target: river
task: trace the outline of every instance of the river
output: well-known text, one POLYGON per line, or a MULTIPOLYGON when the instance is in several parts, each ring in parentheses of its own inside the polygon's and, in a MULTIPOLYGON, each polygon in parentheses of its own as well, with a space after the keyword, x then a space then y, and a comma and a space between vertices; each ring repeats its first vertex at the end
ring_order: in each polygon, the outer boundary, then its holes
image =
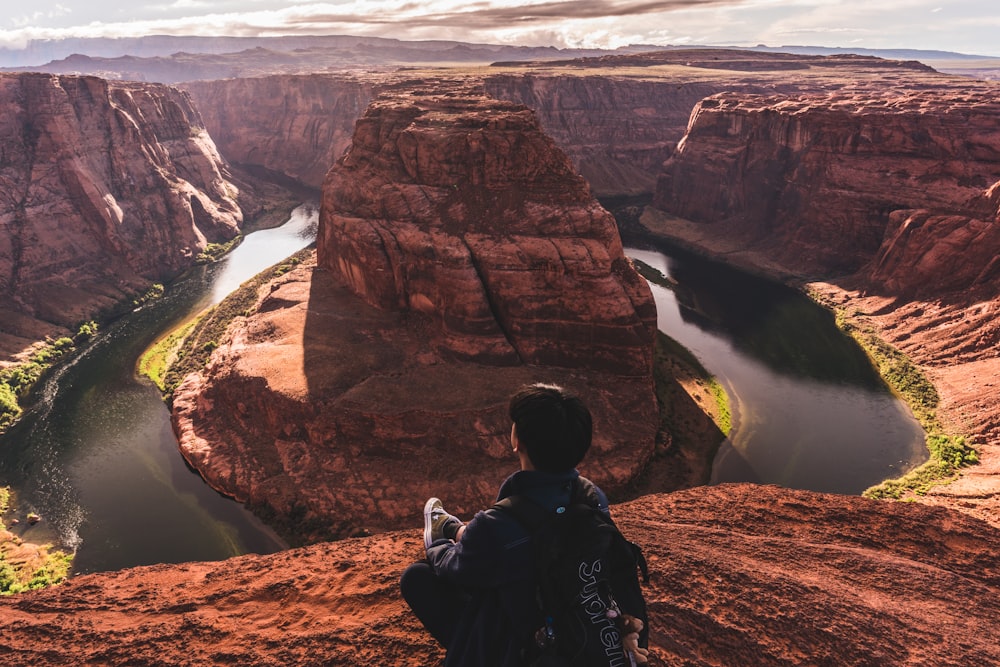
POLYGON ((76 549, 74 573, 114 570, 145 564, 222 559, 246 553, 271 553, 286 547, 278 537, 238 503, 213 491, 182 459, 170 424, 169 413, 156 387, 135 375, 136 360, 156 337, 198 311, 216 303, 249 278, 314 241, 319 211, 314 204, 298 207, 282 227, 249 233, 241 244, 218 263, 193 269, 167 289, 164 295, 106 327, 72 361, 56 369, 36 391, 36 401, 23 419, 0 440, 0 485, 13 487, 22 509, 32 509, 44 518, 36 527, 19 526, 26 539, 50 541, 76 549))
POLYGON ((860 347, 837 328, 832 314, 797 291, 665 245, 653 250, 630 248, 625 253, 661 272, 673 286, 651 284, 656 299, 659 329, 689 349, 728 391, 733 415, 731 433, 715 457, 711 483, 736 482, 772 483, 787 487, 854 495, 888 478, 900 476, 928 458, 922 430, 906 406, 887 389, 860 347))
MULTIPOLYGON (((166 407, 155 387, 135 375, 136 360, 157 336, 209 305, 219 302, 243 281, 309 244, 315 236, 318 215, 315 205, 303 205, 283 227, 252 233, 221 262, 192 270, 153 301, 107 327, 70 362, 59 367, 38 387, 36 404, 0 442, 0 484, 14 487, 21 507, 43 515, 40 525, 18 527, 30 540, 54 542, 76 548, 75 573, 113 570, 147 564, 221 559, 245 553, 271 553, 285 546, 275 534, 237 503, 211 490, 180 456, 166 407)), ((670 277, 672 289, 653 284, 661 330, 690 349, 723 384, 733 399, 734 429, 716 458, 712 482, 749 481, 840 493, 856 493, 888 477, 897 476, 926 457, 922 432, 903 405, 887 391, 860 349, 837 329, 830 314, 797 292, 682 252, 631 248, 628 253, 670 277)))

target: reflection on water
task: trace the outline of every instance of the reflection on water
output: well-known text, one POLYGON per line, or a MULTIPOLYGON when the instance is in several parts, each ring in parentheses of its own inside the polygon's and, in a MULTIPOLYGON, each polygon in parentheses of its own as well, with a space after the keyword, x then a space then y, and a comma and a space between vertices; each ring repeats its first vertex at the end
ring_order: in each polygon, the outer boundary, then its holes
POLYGON ((230 254, 212 279, 211 304, 218 303, 247 280, 265 268, 273 265, 288 257, 312 242, 316 237, 318 218, 318 210, 315 205, 307 204, 294 210, 285 224, 277 228, 261 230, 248 235, 236 250, 230 254))
POLYGON ((0 441, 0 484, 14 487, 23 506, 43 515, 43 523, 26 531, 50 531, 57 542, 77 549, 75 572, 105 571, 146 564, 221 559, 244 553, 269 553, 284 547, 279 539, 240 505, 214 492, 182 461, 170 423, 169 413, 156 388, 134 376, 136 358, 162 332, 210 303, 216 303, 242 282, 312 242, 319 213, 313 204, 297 208, 283 227, 252 233, 231 254, 215 265, 195 269, 166 290, 166 294, 106 328, 83 353, 48 377, 38 393, 37 405, 0 441))
POLYGON ((659 329, 691 350, 724 385, 732 400, 733 430, 719 451, 713 467, 712 483, 747 481, 829 492, 855 494, 887 478, 898 476, 926 459, 923 433, 904 405, 887 390, 862 351, 835 326, 832 315, 796 291, 682 252, 627 249, 627 254, 663 273, 673 288, 651 283, 657 305, 659 329))

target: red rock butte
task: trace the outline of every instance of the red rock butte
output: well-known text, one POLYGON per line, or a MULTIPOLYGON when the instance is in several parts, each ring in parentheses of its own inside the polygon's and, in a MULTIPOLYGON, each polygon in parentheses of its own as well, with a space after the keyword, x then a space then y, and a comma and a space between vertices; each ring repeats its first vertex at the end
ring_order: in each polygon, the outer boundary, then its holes
POLYGON ((498 484, 512 469, 506 399, 520 385, 534 381, 558 382, 583 396, 595 414, 595 441, 582 471, 612 492, 637 476, 651 456, 659 421, 651 371, 656 310, 648 287, 625 258, 613 217, 595 202, 586 184, 524 106, 489 99, 473 88, 451 85, 400 91, 373 103, 357 124, 351 148, 330 172, 324 187, 316 263, 309 262, 272 283, 250 316, 237 319, 202 373, 191 374, 174 393, 173 416, 183 455, 215 488, 267 511, 311 537, 394 527, 418 520, 422 499, 435 494, 457 509, 470 511, 491 503, 498 484))
POLYGON ((393 94, 372 104, 357 124, 351 149, 330 173, 324 187, 317 260, 373 307, 418 311, 432 318, 440 334, 434 343, 455 357, 500 365, 527 364, 605 371, 618 375, 650 376, 655 310, 650 291, 625 258, 614 218, 596 201, 563 152, 539 128, 532 110, 463 90, 453 95, 422 96, 393 94))

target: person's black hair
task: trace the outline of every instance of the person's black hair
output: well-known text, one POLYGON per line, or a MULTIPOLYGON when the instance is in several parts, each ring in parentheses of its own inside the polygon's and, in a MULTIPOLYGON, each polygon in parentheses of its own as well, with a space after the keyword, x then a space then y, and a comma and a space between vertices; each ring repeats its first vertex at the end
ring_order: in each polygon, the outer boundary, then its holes
POLYGON ((538 383, 521 388, 509 400, 509 413, 520 445, 524 447, 529 459, 536 470, 547 472, 561 472, 573 469, 582 461, 590 447, 592 438, 592 415, 582 400, 558 386, 538 383))

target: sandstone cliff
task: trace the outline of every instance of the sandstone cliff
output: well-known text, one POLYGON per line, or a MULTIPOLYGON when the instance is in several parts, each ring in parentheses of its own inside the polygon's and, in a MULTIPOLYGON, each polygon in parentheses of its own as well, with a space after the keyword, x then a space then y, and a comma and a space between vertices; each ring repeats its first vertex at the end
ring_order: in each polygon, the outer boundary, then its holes
POLYGON ((349 146, 354 124, 374 95, 374 84, 355 76, 313 74, 230 79, 186 83, 181 87, 190 93, 202 115, 205 125, 220 151, 230 163, 251 167, 260 167, 318 190, 330 167, 349 146))
POLYGON ((685 133, 691 113, 700 100, 718 93, 794 94, 842 88, 849 80, 867 80, 892 86, 905 79, 925 76, 929 68, 919 64, 856 56, 826 57, 716 49, 680 49, 640 54, 616 55, 565 61, 522 64, 511 71, 502 71, 484 76, 485 89, 491 96, 524 104, 535 110, 546 133, 553 137, 600 196, 652 194, 663 162, 670 158, 685 133))
POLYGON ((855 272, 875 256, 883 241, 892 210, 922 208, 948 213, 960 211, 1000 176, 1000 129, 995 122, 998 98, 996 87, 929 76, 926 85, 888 89, 848 87, 833 93, 788 96, 721 94, 703 100, 693 111, 688 131, 677 151, 665 165, 658 184, 654 207, 679 217, 712 226, 713 234, 736 236, 745 247, 759 249, 792 268, 812 275, 855 272))
POLYGON ((545 63, 505 63, 486 70, 412 70, 327 74, 281 74, 183 83, 181 87, 191 92, 220 151, 230 163, 263 168, 318 189, 328 168, 348 147, 354 122, 379 91, 415 81, 463 76, 470 81, 481 81, 488 95, 528 106, 535 111, 546 134, 551 135, 599 196, 651 194, 660 168, 685 133, 691 110, 701 99, 723 91, 765 94, 777 92, 790 93, 840 88, 853 79, 880 81, 889 87, 901 79, 926 76, 926 66, 857 56, 827 57, 736 51, 695 49, 545 63))
POLYGON ((394 92, 371 106, 357 126, 351 149, 331 172, 324 189, 316 263, 309 261, 265 287, 249 317, 236 319, 203 372, 190 375, 173 394, 173 419, 184 456, 213 486, 276 517, 277 522, 309 538, 393 527, 416 520, 420 498, 434 494, 466 512, 490 502, 503 475, 512 470, 505 398, 521 384, 536 381, 561 382, 583 395, 595 413, 597 435, 583 472, 614 493, 636 476, 652 453, 658 421, 651 366, 656 311, 648 287, 624 256, 613 218, 594 199, 567 159, 541 131, 529 109, 485 97, 474 87, 439 84, 394 92))
MULTIPOLYGON (((587 76, 539 72, 489 75, 485 80, 485 89, 492 97, 518 102, 535 110, 542 126, 567 154, 598 195, 628 195, 647 194, 653 191, 660 166, 671 154, 684 133, 691 110, 698 101, 720 90, 715 82, 628 79, 599 74, 587 76)), ((755 90, 764 89, 751 83, 737 85, 755 90)))
MULTIPOLYGON (((644 548, 653 574, 645 592, 649 606, 653 664, 704 667, 817 665, 842 667, 876 665, 924 667, 991 665, 1000 662, 994 627, 1000 611, 1000 571, 996 557, 1000 532, 984 523, 946 509, 737 484, 649 496, 611 509, 620 527, 644 548)), ((263 557, 251 555, 222 562, 156 566, 78 577, 61 586, 0 600, 0 657, 12 667, 76 664, 191 665, 220 664, 303 666, 377 664, 438 666, 443 655, 411 615, 397 593, 401 569, 422 555, 421 532, 415 525, 404 531, 317 545, 263 557)))
POLYGON ((225 241, 237 235, 242 216, 222 161, 186 94, 160 85, 113 83, 94 78, 27 74, 0 76, 0 268, 0 358, 13 354, 36 340, 94 316, 95 312, 155 282, 169 279, 188 266, 207 243, 225 241))
POLYGON ((374 104, 357 124, 351 151, 330 174, 324 190, 318 248, 321 263, 369 303, 380 308, 403 308, 427 314, 439 327, 443 349, 462 358, 506 365, 522 363, 608 371, 621 375, 649 377, 651 365, 651 338, 655 325, 655 308, 647 286, 625 259, 613 217, 593 200, 588 187, 553 141, 541 132, 530 109, 471 94, 463 98, 456 94, 427 100, 394 96, 374 104))
MULTIPOLYGON (((866 281, 881 293, 912 298, 931 298, 945 294, 961 294, 964 300, 975 300, 977 296, 994 297, 1000 290, 1000 223, 1000 211, 997 202, 1000 197, 1000 180, 962 206, 945 209, 907 209, 891 212, 880 250, 865 271, 866 281)), ((997 94, 997 107, 1000 112, 1000 93, 997 94)), ((1000 158, 1000 139, 997 154, 1000 158)))

